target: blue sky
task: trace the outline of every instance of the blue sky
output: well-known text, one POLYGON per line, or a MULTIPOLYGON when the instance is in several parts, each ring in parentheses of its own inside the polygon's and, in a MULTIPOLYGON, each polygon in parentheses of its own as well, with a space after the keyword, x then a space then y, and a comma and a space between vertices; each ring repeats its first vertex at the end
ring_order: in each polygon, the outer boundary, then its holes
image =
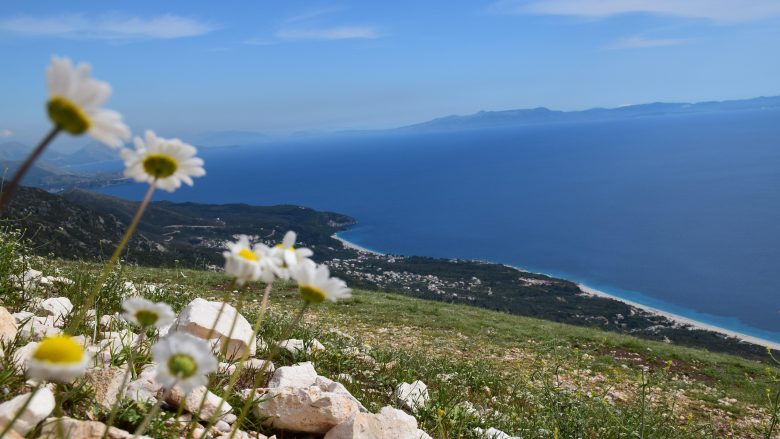
POLYGON ((242 130, 282 133, 304 130, 330 130, 392 127, 450 114, 541 106, 559 109, 577 109, 658 101, 694 101, 731 99, 780 94, 780 0, 537 0, 281 2, 251 1, 141 1, 125 2, 4 0, 0 12, 0 53, 3 79, 0 83, 0 140, 35 141, 47 125, 42 106, 46 98, 44 70, 52 54, 92 63, 95 76, 111 83, 115 91, 108 107, 122 112, 134 132, 150 127, 164 135, 197 136, 211 131, 242 130))

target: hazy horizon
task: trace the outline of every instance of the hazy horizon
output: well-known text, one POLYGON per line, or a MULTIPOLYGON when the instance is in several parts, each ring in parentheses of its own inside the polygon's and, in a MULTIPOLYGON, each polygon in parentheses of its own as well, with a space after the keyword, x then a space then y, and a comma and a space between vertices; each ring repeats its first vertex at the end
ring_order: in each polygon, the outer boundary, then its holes
POLYGON ((780 63, 773 42, 780 38, 780 5, 770 0, 754 0, 747 3, 731 0, 672 2, 662 0, 625 3, 587 0, 489 0, 477 2, 404 2, 389 4, 302 2, 291 4, 269 4, 244 1, 227 8, 215 3, 148 2, 107 6, 90 2, 9 2, 0 15, 0 50, 8 61, 0 91, 6 104, 0 111, 0 140, 37 141, 47 125, 42 110, 45 94, 44 69, 52 55, 68 56, 77 62, 90 62, 96 77, 112 82, 115 92, 109 106, 122 112, 135 133, 151 126, 163 134, 185 138, 218 131, 253 131, 274 134, 314 131, 392 128, 448 115, 523 108, 545 107, 567 111, 655 102, 690 102, 730 100, 780 94, 775 78, 780 74, 780 63))

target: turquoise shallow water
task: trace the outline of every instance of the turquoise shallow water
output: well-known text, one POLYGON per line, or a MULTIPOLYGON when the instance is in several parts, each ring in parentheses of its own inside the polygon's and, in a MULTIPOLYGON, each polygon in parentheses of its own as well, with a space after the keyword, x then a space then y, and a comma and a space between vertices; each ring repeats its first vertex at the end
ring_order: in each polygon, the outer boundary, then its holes
MULTIPOLYGON (((241 202, 256 204, 292 203, 349 214, 359 220, 359 226, 342 234, 347 240, 386 253, 482 259, 567 278, 621 297, 718 326, 780 342, 780 148, 780 114, 777 110, 648 118, 601 123, 548 125, 517 129, 423 134, 383 133, 298 140, 204 151, 208 175, 191 187, 170 194, 157 192, 156 199, 218 203, 241 202)), ((141 184, 107 188, 102 192, 137 199, 144 193, 141 184)))

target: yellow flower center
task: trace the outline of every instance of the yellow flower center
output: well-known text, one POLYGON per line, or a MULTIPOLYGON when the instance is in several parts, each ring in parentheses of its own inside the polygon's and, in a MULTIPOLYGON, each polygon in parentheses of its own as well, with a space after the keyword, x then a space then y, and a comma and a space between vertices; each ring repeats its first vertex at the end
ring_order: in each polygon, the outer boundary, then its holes
POLYGON ((145 157, 142 163, 145 171, 150 175, 158 179, 166 178, 174 174, 178 168, 178 163, 175 158, 167 154, 157 153, 151 153, 145 157))
POLYGON ((246 248, 242 248, 238 253, 239 256, 247 260, 252 261, 258 261, 259 259, 255 253, 250 250, 246 248))
POLYGON ((154 325, 159 318, 158 314, 148 310, 140 310, 135 313, 135 317, 139 324, 143 327, 149 327, 154 325))
POLYGON ((192 356, 185 354, 173 354, 168 361, 168 367, 171 374, 180 378, 188 378, 195 374, 197 370, 197 365, 192 356))
POLYGON ((83 360, 84 351, 83 347, 71 337, 63 335, 59 336, 48 337, 42 340, 38 345, 32 357, 36 360, 59 364, 64 364, 79 363, 83 360))
POLYGON ((69 100, 59 96, 53 96, 47 104, 49 117, 59 127, 69 133, 75 135, 81 134, 87 131, 92 123, 83 110, 69 100))
POLYGON ((327 297, 326 293, 322 290, 318 288, 314 287, 310 285, 300 285, 299 290, 301 295, 304 300, 310 303, 319 303, 324 301, 327 297))

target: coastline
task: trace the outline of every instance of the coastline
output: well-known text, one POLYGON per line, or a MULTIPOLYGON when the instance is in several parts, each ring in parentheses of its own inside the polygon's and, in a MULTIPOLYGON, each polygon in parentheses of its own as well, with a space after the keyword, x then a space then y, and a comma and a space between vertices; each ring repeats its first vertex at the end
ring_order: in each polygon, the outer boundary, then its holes
MULTIPOLYGON (((780 343, 714 325, 666 311, 623 298, 588 286, 578 282, 574 282, 584 295, 596 296, 616 300, 649 313, 662 316, 676 323, 698 329, 709 331, 736 338, 741 341, 777 350, 780 350, 780 343)), ((344 247, 380 256, 386 256, 386 254, 356 244, 340 236, 336 233, 331 237, 342 243, 344 247)), ((512 265, 502 264, 522 272, 528 272, 528 271, 512 265)), ((546 273, 536 273, 539 274, 554 277, 546 273)))
POLYGON ((386 256, 385 254, 374 250, 369 249, 349 241, 341 237, 337 233, 330 236, 342 243, 344 247, 356 250, 362 252, 368 253, 380 256, 386 256))
POLYGON ((613 299, 643 310, 647 312, 665 317, 677 323, 695 328, 714 332, 736 338, 742 341, 778 350, 780 350, 780 343, 749 335, 706 323, 686 317, 632 301, 592 288, 578 282, 577 285, 584 294, 613 299))

